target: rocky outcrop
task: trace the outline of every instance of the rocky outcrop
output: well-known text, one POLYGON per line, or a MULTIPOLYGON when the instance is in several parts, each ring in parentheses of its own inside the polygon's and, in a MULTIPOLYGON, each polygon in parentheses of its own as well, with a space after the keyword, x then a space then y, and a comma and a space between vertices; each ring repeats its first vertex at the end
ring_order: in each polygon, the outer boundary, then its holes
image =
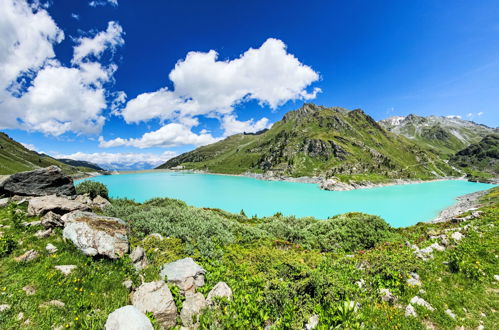
POLYGON ((204 297, 201 293, 197 293, 193 294, 186 295, 186 299, 183 303, 182 308, 180 315, 182 322, 183 326, 188 327, 192 327, 197 328, 198 318, 201 311, 207 307, 207 303, 204 297))
POLYGON ((168 328, 176 325, 177 309, 170 290, 164 281, 157 281, 153 282, 144 283, 136 289, 131 298, 132 304, 139 310, 144 313, 149 312, 153 314, 159 324, 163 327, 168 328))
POLYGON ((41 225, 42 225, 47 228, 63 227, 64 223, 60 215, 55 213, 51 211, 48 211, 41 219, 41 225))
POLYGON ((122 257, 129 249, 126 224, 123 220, 117 218, 101 216, 88 212, 75 211, 64 216, 65 224, 63 232, 64 238, 68 239, 74 243, 76 247, 86 255, 93 256, 105 256, 112 259, 116 259, 122 257))
POLYGON ((210 306, 214 303, 214 299, 218 297, 219 298, 225 298, 230 299, 232 296, 232 291, 230 287, 224 282, 218 282, 207 295, 207 302, 210 306))
POLYGON ((148 262, 147 261, 147 257, 146 257, 144 248, 137 246, 130 254, 130 258, 136 270, 140 270, 147 266, 148 262))
POLYGON ((56 166, 50 166, 48 167, 26 172, 15 173, 3 181, 0 185, 0 194, 32 196, 59 195, 71 196, 76 195, 76 191, 73 182, 72 178, 64 174, 60 168, 56 166))
POLYGON ((131 305, 129 305, 120 308, 111 313, 108 317, 105 326, 105 330, 153 330, 153 327, 150 321, 145 314, 135 307, 131 305))
POLYGON ((197 264, 196 264, 192 258, 186 258, 167 264, 162 267, 160 274, 161 278, 166 279, 170 282, 174 283, 179 287, 182 292, 195 292, 196 288, 204 285, 204 278, 205 270, 197 264))
POLYGON ((77 210, 85 211, 86 210, 90 210, 90 207, 75 200, 73 200, 63 197, 59 197, 55 195, 51 195, 49 196, 35 197, 30 199, 28 206, 28 214, 31 216, 38 216, 46 214, 50 211, 57 214, 63 214, 77 210))

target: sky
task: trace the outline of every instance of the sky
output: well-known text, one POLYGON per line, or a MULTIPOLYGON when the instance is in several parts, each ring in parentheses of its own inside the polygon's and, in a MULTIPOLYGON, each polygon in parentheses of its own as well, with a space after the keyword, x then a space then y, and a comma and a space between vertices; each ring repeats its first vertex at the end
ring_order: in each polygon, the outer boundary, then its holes
POLYGON ((107 168, 137 168, 157 166, 171 157, 237 133, 257 131, 269 127, 287 112, 299 108, 304 102, 355 109, 360 108, 377 120, 396 115, 453 115, 494 127, 499 126, 499 1, 424 0, 418 1, 301 1, 143 0, 56 0, 50 1, 0 0, 0 129, 31 149, 57 157, 66 157, 96 162, 107 168))

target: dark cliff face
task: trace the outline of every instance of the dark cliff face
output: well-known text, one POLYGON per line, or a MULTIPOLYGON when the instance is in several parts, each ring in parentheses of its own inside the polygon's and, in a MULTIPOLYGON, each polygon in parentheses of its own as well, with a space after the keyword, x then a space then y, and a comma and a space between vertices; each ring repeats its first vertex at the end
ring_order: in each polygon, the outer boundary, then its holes
POLYGON ((499 135, 494 135, 485 136, 479 143, 473 144, 455 154, 450 160, 451 163, 466 170, 480 171, 481 172, 489 173, 496 177, 499 175, 499 135))

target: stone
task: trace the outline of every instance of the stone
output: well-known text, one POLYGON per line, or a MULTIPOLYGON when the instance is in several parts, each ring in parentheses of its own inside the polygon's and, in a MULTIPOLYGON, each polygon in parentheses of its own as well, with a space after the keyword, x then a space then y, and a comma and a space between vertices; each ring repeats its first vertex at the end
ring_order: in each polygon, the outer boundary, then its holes
POLYGON ((25 313, 21 312, 17 315, 17 320, 20 321, 24 319, 24 314, 25 313))
POLYGON ((31 171, 16 173, 11 175, 0 184, 0 194, 34 196, 43 196, 56 194, 58 195, 71 196, 76 195, 76 192, 72 178, 64 174, 60 168, 56 166, 48 166, 50 167, 38 169, 31 171))
POLYGON ((35 294, 36 293, 36 289, 32 286, 30 285, 26 285, 28 286, 24 286, 22 289, 26 294, 30 296, 35 294))
POLYGON ((38 238, 45 238, 49 237, 52 233, 52 229, 50 228, 49 228, 45 230, 40 230, 35 233, 34 236, 36 236, 38 238))
POLYGON ((417 317, 417 314, 415 308, 410 304, 406 306, 405 312, 405 316, 408 317, 417 317))
POLYGON ((60 271, 65 275, 69 275, 73 270, 77 268, 77 266, 75 265, 57 265, 59 266, 54 266, 54 268, 60 271))
POLYGON ((420 278, 418 274, 413 272, 412 272, 410 273, 409 274, 410 278, 406 281, 409 286, 422 286, 422 281, 421 283, 420 278))
POLYGON ((146 267, 148 263, 147 258, 145 254, 145 250, 140 246, 138 246, 131 252, 130 257, 136 269, 136 270, 140 270, 146 267))
POLYGON ((164 239, 164 238, 161 234, 157 233, 151 233, 153 234, 149 234, 146 238, 147 240, 147 238, 151 238, 155 239, 160 240, 160 241, 164 239))
POLYGON ((14 259, 18 262, 27 262, 31 261, 35 259, 39 256, 39 253, 35 250, 30 250, 19 256, 14 259))
POLYGON ((32 227, 41 225, 41 221, 32 221, 30 222, 26 222, 22 224, 26 227, 32 227))
POLYGON ((446 312, 445 313, 450 317, 453 319, 456 319, 456 315, 451 311, 453 310, 448 309, 444 311, 446 312))
POLYGON ((430 247, 435 250, 441 252, 445 250, 445 247, 440 245, 437 243, 433 243, 430 247))
POLYGON ((6 207, 9 204, 10 200, 9 198, 1 198, 0 201, 0 208, 6 207))
POLYGON ((365 280, 363 279, 361 279, 355 282, 355 283, 359 288, 363 288, 364 284, 365 286, 365 280))
POLYGON ((144 283, 138 287, 132 295, 131 299, 132 303, 137 309, 144 313, 151 312, 154 316, 160 325, 166 328, 176 326, 177 309, 172 295, 167 285, 164 281, 156 281, 152 282, 144 283))
POLYGON ((203 309, 207 307, 207 303, 204 297, 201 293, 196 293, 192 294, 186 295, 186 299, 183 303, 182 308, 180 315, 182 322, 183 326, 196 328, 198 321, 198 317, 200 313, 203 309))
POLYGON ((319 322, 319 316, 315 314, 311 316, 310 316, 306 324, 305 325, 305 329, 308 330, 312 330, 316 328, 319 322))
POLYGON ((161 278, 166 279, 170 282, 175 284, 184 292, 194 292, 197 287, 204 285, 204 276, 205 270, 197 264, 196 264, 192 258, 184 258, 168 264, 165 264, 162 268, 160 274, 161 278))
POLYGON ((464 237, 464 235, 459 232, 454 232, 453 234, 452 232, 451 238, 455 241, 459 241, 463 239, 464 237))
POLYGON ((50 300, 52 301, 45 302, 39 305, 40 308, 44 308, 53 307, 61 308, 65 307, 65 303, 59 300, 50 300))
POLYGON ((386 302, 390 304, 394 304, 397 300, 397 297, 393 295, 389 289, 384 288, 379 290, 382 301, 386 302))
POLYGON ((111 259, 116 259, 124 256, 129 251, 129 244, 127 236, 127 230, 126 223, 122 220, 118 218, 108 217, 98 215, 88 212, 73 212, 69 215, 64 217, 65 225, 63 232, 63 237, 72 241, 75 246, 86 255, 91 256, 105 256, 111 259))
POLYGON ((218 282, 212 289, 208 294, 206 300, 209 305, 211 305, 214 303, 214 299, 215 297, 231 299, 232 295, 232 291, 228 284, 224 282, 218 282))
POLYGON ((494 279, 495 281, 499 281, 499 275, 494 275, 494 279))
POLYGON ((55 213, 51 211, 48 211, 41 219, 41 225, 42 225, 47 228, 63 227, 64 226, 64 222, 62 220, 60 215, 55 213))
POLYGON ((105 330, 153 330, 153 326, 147 316, 135 307, 131 305, 129 305, 120 308, 109 314, 109 315, 105 324, 105 330))
POLYGON ((1 304, 0 307, 0 312, 3 312, 10 309, 11 307, 10 305, 6 304, 1 304))
POLYGON ((58 248, 52 244, 50 243, 48 243, 45 248, 48 253, 51 254, 56 253, 58 250, 58 248))
POLYGON ((98 208, 102 210, 111 205, 111 204, 108 200, 103 197, 99 195, 98 195, 91 201, 92 206, 98 208))
POLYGON ((423 299, 417 296, 415 296, 411 299, 410 303, 412 304, 421 306, 431 311, 432 311, 436 310, 427 302, 423 299))
POLYGON ((86 210, 90 210, 90 207, 87 205, 64 197, 60 197, 55 195, 51 195, 47 196, 35 197, 30 200, 28 206, 28 215, 33 216, 40 216, 45 214, 51 211, 58 214, 63 214, 77 210, 85 211, 86 210))
POLYGON ((132 290, 133 286, 133 281, 129 280, 126 280, 122 282, 122 285, 130 291, 132 290))
POLYGON ((76 196, 75 201, 76 201, 83 204, 91 205, 92 203, 92 199, 91 199, 89 194, 87 193, 88 194, 78 195, 76 196))

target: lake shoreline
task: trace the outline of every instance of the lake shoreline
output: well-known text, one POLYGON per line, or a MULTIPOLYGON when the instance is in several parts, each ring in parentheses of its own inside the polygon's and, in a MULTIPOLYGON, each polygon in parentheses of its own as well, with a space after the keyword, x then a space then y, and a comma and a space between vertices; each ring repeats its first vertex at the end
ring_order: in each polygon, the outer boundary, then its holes
POLYGON ((479 199, 487 193, 488 189, 486 190, 479 191, 468 194, 462 195, 456 198, 456 203, 442 210, 437 217, 427 222, 431 223, 435 223, 448 222, 465 212, 470 211, 476 210, 479 206, 479 199))

